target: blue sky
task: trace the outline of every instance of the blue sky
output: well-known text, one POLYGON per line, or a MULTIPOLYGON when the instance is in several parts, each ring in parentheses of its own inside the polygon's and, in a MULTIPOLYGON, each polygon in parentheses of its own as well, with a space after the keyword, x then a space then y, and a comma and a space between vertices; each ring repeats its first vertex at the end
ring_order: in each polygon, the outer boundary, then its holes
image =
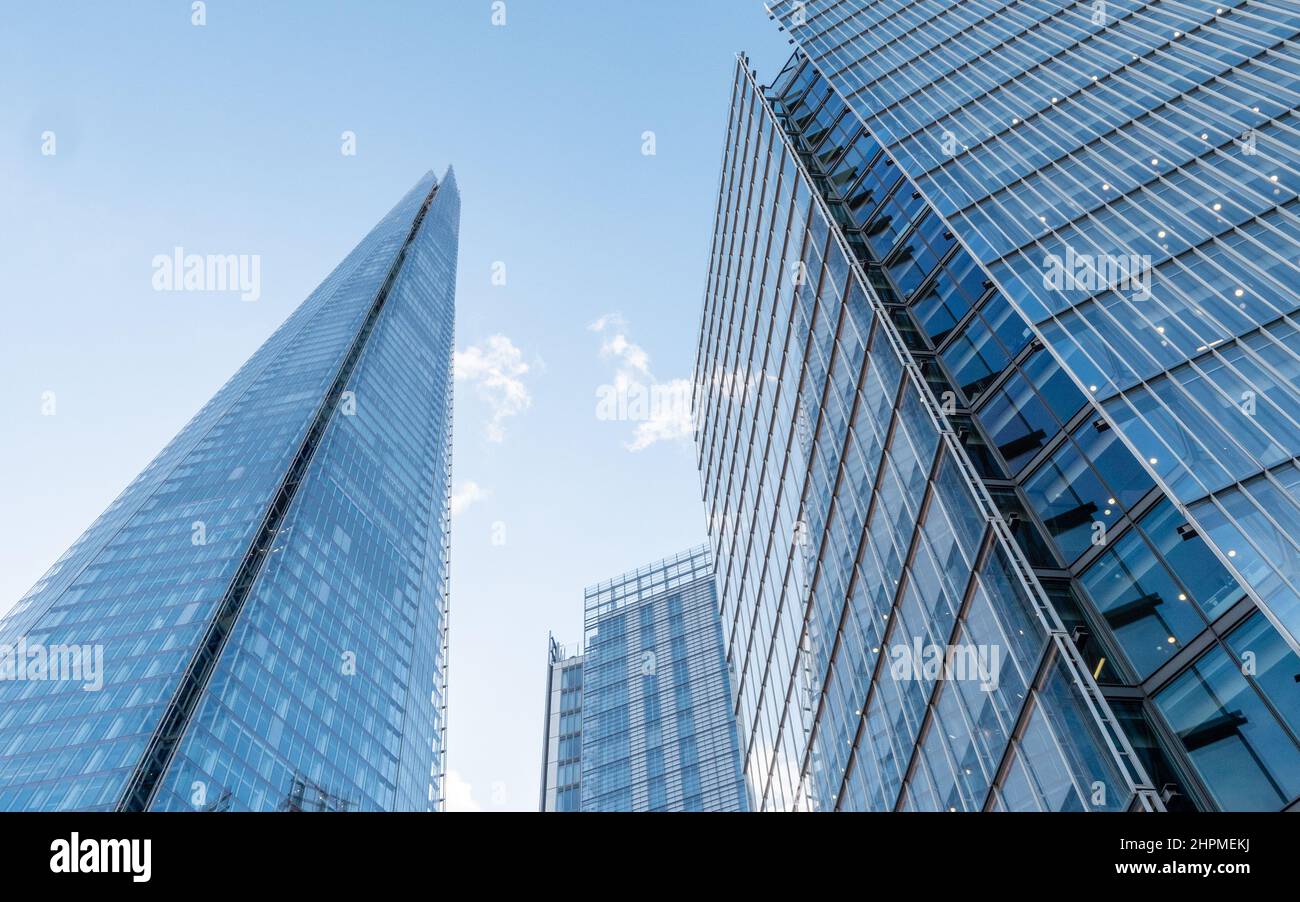
POLYGON ((449 731, 451 807, 501 810, 537 807, 546 633, 580 640, 582 587, 704 540, 705 528, 693 451, 667 421, 643 424, 597 419, 597 392, 620 378, 665 385, 691 375, 734 56, 745 49, 762 75, 773 76, 790 49, 757 0, 506 0, 506 25, 493 26, 491 0, 427 2, 207 2, 207 25, 194 27, 188 0, 165 2, 31 4, 7 9, 0 37, 0 260, 7 278, 0 360, 5 514, 0 520, 0 611, 7 610, 423 172, 454 164, 463 199, 457 305, 457 383, 449 731), (249 304, 230 292, 155 292, 152 259, 178 246, 194 253, 260 255, 261 298, 249 304), (343 132, 356 134, 356 155, 341 153, 343 132), (41 414, 46 392, 54 392, 54 416, 41 414), (54 155, 41 154, 46 131, 54 133, 54 155), (654 133, 654 156, 642 153, 646 131, 654 133), (497 262, 505 264, 505 285, 492 284, 497 262))

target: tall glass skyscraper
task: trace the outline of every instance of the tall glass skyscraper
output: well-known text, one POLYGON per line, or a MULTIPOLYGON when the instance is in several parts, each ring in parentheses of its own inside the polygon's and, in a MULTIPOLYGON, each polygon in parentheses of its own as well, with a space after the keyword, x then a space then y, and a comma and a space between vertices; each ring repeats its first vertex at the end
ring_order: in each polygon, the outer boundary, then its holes
POLYGON ((543 811, 745 811, 746 797, 737 746, 731 693, 724 659, 711 553, 708 546, 700 546, 587 588, 585 595, 585 654, 569 656, 552 639, 549 651, 541 807, 543 811))
POLYGON ((430 172, 415 185, 0 623, 0 645, 30 649, 93 648, 103 655, 102 687, 66 680, 0 679, 0 809, 432 810, 442 803, 453 328, 459 197, 451 170, 440 182, 430 172))
MULTIPOLYGON (((1254 483, 1227 487, 1204 453, 1235 414, 1213 412, 1214 428, 1187 425, 1217 409, 1201 398, 1183 413, 1173 394, 1211 395, 1268 431, 1298 369, 1284 339, 1296 289, 1276 277, 1299 259, 1287 232, 1286 154, 1269 136, 1290 79, 1268 94, 1254 67, 1281 70, 1296 52, 1282 41, 1300 25, 1295 4, 783 2, 772 8, 801 46, 769 88, 760 88, 743 59, 737 71, 697 373, 700 461, 711 517, 750 788, 763 808, 934 809, 1284 808, 1300 797, 1300 668, 1274 588, 1298 577, 1281 506, 1270 534, 1236 519, 1235 536, 1250 532, 1266 568, 1225 531, 1228 493, 1261 498, 1254 483), (1203 332, 1221 307, 1244 311, 1266 298, 1275 309, 1266 337, 1239 318, 1232 363, 1216 363, 1228 341, 1203 332), (955 654, 934 669, 909 668, 907 651, 935 647, 955 654), (1149 243, 1120 223, 1157 215, 1149 243), (1229 197, 1253 193, 1253 213, 1228 216, 1229 197), (1175 471, 1210 487, 1215 498, 1193 498, 1175 471), (1245 164, 1269 169, 1248 187, 1232 182, 1245 164), (1198 322, 1200 346, 1166 339, 1198 322), (1149 324, 1141 349, 1116 339, 1149 324), (1269 282, 1220 285, 1224 271, 1269 282), (1265 252, 1231 265, 1248 243, 1265 252), (1209 95, 1235 101, 1210 113, 1209 95)), ((1277 487, 1292 468, 1293 445, 1264 478, 1277 487)))

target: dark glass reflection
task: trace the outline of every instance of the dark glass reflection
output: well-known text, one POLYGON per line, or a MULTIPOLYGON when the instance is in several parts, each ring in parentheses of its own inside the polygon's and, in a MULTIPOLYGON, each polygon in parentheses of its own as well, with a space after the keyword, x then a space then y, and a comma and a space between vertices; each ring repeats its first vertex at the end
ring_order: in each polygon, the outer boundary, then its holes
POLYGON ((1170 658, 1188 641, 1205 629, 1205 623, 1193 603, 1174 581, 1139 533, 1131 530, 1096 560, 1082 576, 1085 587, 1141 677, 1145 677, 1170 658))
POLYGON ((1276 810, 1290 803, 1300 792, 1300 749, 1269 711, 1242 674, 1238 665, 1221 646, 1216 646, 1170 686, 1156 696, 1156 701, 1220 807, 1229 810, 1276 810))
POLYGON ((1141 701, 1112 699, 1109 703, 1121 727, 1128 738, 1168 811, 1173 812, 1198 811, 1198 807, 1187 792, 1185 778, 1177 768, 1146 713, 1141 701))

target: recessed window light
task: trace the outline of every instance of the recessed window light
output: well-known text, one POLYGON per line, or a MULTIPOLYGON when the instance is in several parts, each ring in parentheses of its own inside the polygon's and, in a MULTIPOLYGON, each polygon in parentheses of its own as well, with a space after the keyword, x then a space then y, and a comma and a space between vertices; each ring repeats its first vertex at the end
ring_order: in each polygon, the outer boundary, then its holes
POLYGON ((1167 639, 1168 644, 1176 644, 1176 638, 1173 636, 1169 636, 1167 639))
POLYGON ((1019 125, 1021 120, 1017 117, 1012 119, 1011 124, 1013 125, 1019 125))
POLYGON ((1156 465, 1158 463, 1158 459, 1154 457, 1150 457, 1148 462, 1152 465, 1156 465))
POLYGON ((1107 183, 1103 183, 1102 187, 1104 191, 1109 191, 1111 186, 1107 183))
POLYGON ((1165 327, 1161 326, 1157 327, 1156 331, 1160 334, 1164 334, 1165 332, 1165 327))
POLYGON ((1215 212, 1222 210, 1222 204, 1217 202, 1213 204, 1212 208, 1215 212))
POLYGON ((1092 392, 1096 392, 1099 388, 1095 385, 1090 385, 1088 389, 1092 392))
POLYGON ((1275 175, 1270 176, 1270 181, 1275 183, 1278 182, 1279 177, 1275 174, 1275 175))
POLYGON ((1187 597, 1185 593, 1180 593, 1178 596, 1178 600, 1182 601, 1186 601, 1187 597))
POLYGON ((1158 237, 1162 239, 1166 237, 1166 231, 1162 230, 1161 229, 1158 233, 1158 237))
POLYGON ((1208 140, 1208 133, 1202 133, 1201 135, 1201 139, 1204 140, 1208 140))
POLYGON ((1151 163, 1152 166, 1158 165, 1158 158, 1152 158, 1151 163))
POLYGON ((1237 552, 1234 550, 1229 550, 1227 555, 1231 558, 1236 556, 1237 552))
POLYGON ((1240 288, 1235 290, 1234 295, 1239 298, 1244 295, 1244 290, 1240 288))
POLYGON ((1109 498, 1107 503, 1113 505, 1117 504, 1117 500, 1113 498, 1109 498))
POLYGON ((1174 34, 1174 38, 1178 38, 1182 36, 1182 35, 1181 31, 1175 31, 1174 34))

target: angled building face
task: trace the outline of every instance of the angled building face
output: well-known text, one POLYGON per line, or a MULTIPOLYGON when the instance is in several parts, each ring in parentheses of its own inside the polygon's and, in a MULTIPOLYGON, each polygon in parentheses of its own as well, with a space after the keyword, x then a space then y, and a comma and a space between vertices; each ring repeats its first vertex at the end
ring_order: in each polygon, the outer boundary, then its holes
POLYGON ((0 623, 0 644, 25 647, 79 646, 102 654, 102 687, 92 692, 72 680, 0 679, 0 809, 436 809, 442 800, 453 323, 459 198, 451 171, 440 183, 430 172, 404 197, 0 623))
MULTIPOLYGON (((1110 645, 1113 681, 1135 687, 1188 777, 1178 782, 1199 807, 1276 808, 1294 804, 1300 791, 1300 697, 1293 679, 1300 632, 1297 477, 1300 346, 1295 325, 1300 249, 1295 107, 1300 99, 1300 6, 1274 2, 1192 3, 876 4, 854 1, 772 4, 820 79, 829 82, 845 127, 860 126, 879 153, 909 190, 883 234, 913 229, 896 244, 868 240, 918 325, 918 343, 935 349, 971 411, 1001 454, 1061 563, 1079 580, 1093 635, 1110 645), (968 300, 946 288, 972 269, 984 277, 996 300, 968 300), (945 252, 952 258, 929 290, 920 283, 945 252), (1081 541, 1101 529, 1101 548, 1081 541)), ((871 236, 870 203, 849 215, 871 236)), ((1115 708, 1140 733, 1131 698, 1115 708)))
MULTIPOLYGON (((1268 4, 1220 4, 1203 27, 1180 23, 1142 59, 1152 17, 1202 16, 1187 4, 1040 4, 1033 10, 980 4, 777 3, 773 9, 803 47, 767 90, 741 67, 729 134, 697 386, 703 471, 720 553, 736 556, 718 575, 724 599, 745 623, 747 591, 791 618, 763 666, 807 675, 809 717, 781 740, 791 751, 771 762, 771 807, 790 807, 782 789, 795 787, 794 805, 845 808, 1108 808, 1114 797, 1094 794, 1096 764, 1069 744, 1090 745, 1116 766, 1143 807, 1270 810, 1294 805, 1300 790, 1300 697, 1284 614, 1257 587, 1273 579, 1230 542, 1166 478, 1163 465, 1197 472, 1200 448, 1167 423, 1159 453, 1133 441, 1102 376, 1084 366, 1024 300, 1027 283, 1061 314, 1052 322, 1134 324, 1120 306, 1155 312, 1164 279, 1185 263, 1200 272, 1198 318, 1217 289, 1196 256, 1238 247, 1239 229, 1193 247, 1097 244, 1098 220, 1113 228, 1120 194, 1183 184, 1182 165, 1218 167, 1231 138, 1173 163, 1148 149, 1142 163, 1170 169, 1145 182, 1127 155, 1088 171, 1078 161, 1133 139, 1124 130, 1178 112, 1153 98, 1177 80, 1136 89, 1193 30, 1199 54, 1268 4), (983 595, 1008 640, 1019 589, 1027 589, 1049 637, 1046 657, 1013 642, 1001 664, 1031 678, 989 729, 959 672, 919 681, 876 659, 933 632, 962 649, 983 595), (987 519, 994 543, 975 544, 977 580, 963 595, 962 563, 928 527, 938 500, 954 524, 964 518, 945 470, 962 473, 978 504, 957 545, 987 519), (1033 276, 1007 277, 1008 260, 986 254, 987 231, 1040 228, 1069 238, 1038 255, 1033 276), (939 459, 920 455, 926 485, 897 443, 915 393, 943 434, 939 459), (781 456, 748 448, 747 426, 793 421, 794 498, 770 479, 781 456), (793 542, 789 600, 763 596, 773 565, 746 549, 793 542), (1117 82, 1127 85, 1126 119, 1092 96, 1093 114, 1058 115, 1060 105, 1117 82), (1040 197, 1047 185, 1055 200, 1029 217, 1004 209, 974 217, 981 191, 1006 204, 1040 197), (1101 179, 1103 196, 1067 226, 1060 221, 1067 204, 1092 204, 1069 176, 1090 172, 1101 179), (1131 58, 1093 55, 1074 89, 1059 83, 1086 58, 1071 43, 1092 37, 1131 58), (973 200, 955 215, 932 186, 951 176, 973 200), (1015 561, 1011 597, 986 584, 990 562, 1015 561), (906 375, 899 390, 880 336, 901 353, 906 375), (916 167, 920 147, 932 139, 942 168, 916 167), (989 110, 994 96, 1019 103, 1004 125, 989 110), (1052 691, 1053 658, 1070 672, 1068 691, 1052 691), (962 168, 977 155, 988 166, 1016 169, 1003 183, 986 168, 962 168), (1055 142, 1014 130, 1031 121, 1054 130, 1055 142), (783 371, 798 384, 789 401, 772 379, 783 371), (1019 739, 999 751, 1007 713, 1019 739), (945 593, 952 588, 960 599, 955 632, 945 593), (914 135, 891 130, 904 118, 917 123, 914 135), (737 447, 751 472, 738 481, 737 447), (1052 261, 1075 277, 1054 281, 1052 261), (935 564, 957 579, 936 583, 935 564), (818 639, 839 628, 830 651, 818 639), (800 267, 801 284, 780 284, 800 267), (829 757, 829 785, 817 784, 829 757), (1067 153, 1063 130, 1079 141, 1067 153)), ((1242 398, 1285 397, 1286 354, 1276 341, 1265 356, 1272 371, 1242 398)), ((1215 341, 1199 349, 1207 378, 1181 381, 1173 358, 1145 386, 1170 380, 1213 395, 1215 341)), ((1086 339, 1112 377, 1140 359, 1131 346, 1086 339)), ((1297 573, 1284 546, 1260 531, 1276 573, 1297 573)), ((747 667, 753 643, 738 627, 731 664, 747 667)), ((1173 324, 1162 319, 1149 334, 1159 356, 1173 324)), ((1237 96, 1230 65, 1213 89, 1237 96)), ((1265 54, 1274 66, 1294 50, 1279 44, 1265 54)), ((1291 311, 1295 289, 1268 295, 1291 311)), ((1164 140, 1192 145, 1166 122, 1164 140)), ((1153 231, 1163 241, 1175 231, 1166 223, 1153 231)), ((1247 289, 1230 295, 1243 310, 1247 289)))
POLYGON ((1293 2, 1136 2, 1006 4, 881 3, 780 0, 770 8, 866 128, 1105 420, 1294 650, 1300 650, 1300 366, 1300 334, 1294 321, 1300 272, 1300 120, 1300 8, 1293 2))
MULTIPOLYGON (((757 84, 743 59, 737 69, 697 369, 696 402, 700 464, 715 550, 726 646, 751 805, 757 809, 840 810, 1120 809, 1161 806, 1143 767, 1104 700, 1067 628, 972 459, 968 440, 945 414, 942 375, 908 348, 909 324, 881 298, 887 283, 869 261, 865 235, 849 228, 844 208, 832 202, 831 184, 846 175, 811 171, 796 128, 757 84)), ((897 240, 908 222, 891 219, 897 240)))
POLYGON ((743 811, 746 801, 718 616, 711 553, 702 545, 588 588, 585 594, 585 653, 568 657, 552 640, 549 661, 542 811, 743 811))

